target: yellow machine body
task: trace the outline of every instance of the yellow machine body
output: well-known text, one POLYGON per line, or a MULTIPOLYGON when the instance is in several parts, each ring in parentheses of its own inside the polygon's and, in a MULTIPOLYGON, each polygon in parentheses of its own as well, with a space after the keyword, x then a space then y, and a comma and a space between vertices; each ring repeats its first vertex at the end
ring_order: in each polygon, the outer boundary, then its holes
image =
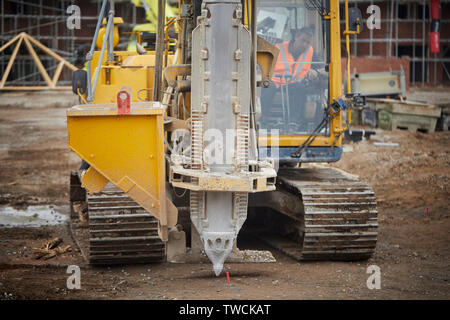
MULTIPOLYGON (((166 205, 161 199, 165 198, 163 185, 165 180, 164 155, 164 147, 163 110, 142 111, 125 116, 115 115, 115 104, 118 92, 125 89, 130 92, 132 103, 151 100, 155 67, 155 56, 154 51, 144 55, 128 51, 114 51, 115 62, 108 62, 105 54, 104 60, 100 63, 100 52, 96 51, 93 55, 91 73, 92 79, 97 67, 101 68, 96 91, 92 105, 77 106, 68 111, 69 146, 82 158, 91 164, 94 169, 87 173, 85 181, 91 180, 91 183, 85 183, 88 189, 98 191, 107 182, 103 178, 111 181, 126 192, 136 194, 138 202, 156 217, 163 218, 160 224, 165 225, 169 223, 162 212, 166 205), (101 149, 105 145, 104 141, 115 141, 107 149, 101 149)), ((330 36, 329 95, 330 103, 342 96, 341 71, 341 51, 339 15, 339 1, 330 1, 330 13, 325 18, 330 20, 330 36)), ((258 136, 258 147, 293 147, 301 145, 309 135, 282 135, 278 136, 258 136)), ((329 147, 333 145, 340 146, 342 138, 342 116, 339 112, 330 122, 330 135, 316 137, 311 146, 329 147)), ((258 51, 258 62, 263 69, 272 71, 271 61, 262 53, 258 51)), ((165 61, 168 66, 172 64, 174 56, 165 51, 165 61)), ((249 8, 245 5, 245 11, 251 9, 251 0, 249 8)), ((122 19, 117 19, 116 24, 122 23, 122 19)), ((186 99, 191 96, 188 92, 186 99)), ((250 16, 245 12, 245 17, 250 16)))
MULTIPOLYGON (((94 98, 91 104, 79 105, 68 110, 67 115, 70 148, 91 165, 82 178, 83 186, 91 192, 100 192, 109 180, 126 193, 140 205, 158 219, 161 239, 168 241, 168 230, 177 224, 177 209, 166 196, 165 187, 167 179, 165 164, 165 146, 164 117, 167 112, 160 102, 151 102, 155 65, 155 55, 153 51, 140 56, 137 52, 114 51, 115 62, 99 61, 100 52, 96 51, 93 57, 91 71, 92 79, 97 66, 101 68, 94 98), (131 95, 131 113, 120 116, 117 111, 117 93, 122 90, 127 90, 131 95)), ((339 1, 331 0, 329 13, 326 17, 330 22, 329 104, 342 97, 341 46, 339 8, 339 1)), ((330 120, 329 136, 319 136, 311 143, 312 147, 319 146, 324 147, 341 146, 343 128, 341 111, 330 120)), ((297 147, 308 139, 309 135, 283 135, 275 137, 258 136, 258 147, 297 147)), ((260 61, 265 70, 270 70, 271 59, 267 60, 267 56, 261 55, 260 61)), ((163 67, 170 66, 174 60, 174 56, 168 54, 166 49, 163 67)), ((190 92, 184 94, 185 104, 189 105, 190 92)), ((258 192, 270 186, 257 184, 258 192)), ((253 186, 237 188, 250 192, 253 186)))
MULTIPOLYGON (((151 102, 154 74, 155 56, 153 51, 141 56, 137 52, 121 51, 114 51, 115 62, 108 62, 106 55, 100 64, 100 51, 95 51, 91 64, 91 78, 93 78, 97 67, 100 68, 98 83, 92 103, 75 106, 67 111, 67 123, 69 135, 69 147, 91 165, 82 177, 82 186, 92 193, 101 192, 109 181, 126 193, 159 221, 158 231, 162 240, 168 240, 168 230, 177 223, 177 208, 166 198, 165 187, 166 179, 164 157, 164 107, 158 102, 151 102), (131 99, 131 113, 119 116, 117 105, 117 93, 123 90, 129 92, 131 99)), ((174 55, 167 55, 166 62, 171 63, 174 55)), ((121 23, 121 19, 115 18, 113 22, 121 23)))

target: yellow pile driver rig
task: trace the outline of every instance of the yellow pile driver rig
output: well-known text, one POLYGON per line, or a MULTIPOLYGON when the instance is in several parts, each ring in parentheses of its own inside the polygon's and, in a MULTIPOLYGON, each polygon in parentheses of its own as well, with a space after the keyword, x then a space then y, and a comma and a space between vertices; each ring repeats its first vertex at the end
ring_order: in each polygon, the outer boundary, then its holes
MULTIPOLYGON (((73 88, 83 102, 67 111, 69 147, 83 159, 83 166, 71 175, 71 205, 87 201, 88 225, 85 235, 89 262, 93 264, 135 263, 154 261, 193 261, 203 253, 211 260, 215 272, 218 276, 231 252, 237 252, 237 235, 245 222, 258 238, 299 260, 357 260, 369 258, 375 250, 377 238, 377 213, 375 197, 371 187, 340 171, 324 166, 300 166, 304 163, 325 163, 338 161, 341 157, 343 132, 348 128, 351 105, 362 101, 357 95, 342 95, 340 9, 338 0, 180 0, 178 17, 165 19, 165 0, 158 0, 158 29, 156 35, 136 34, 136 52, 114 51, 121 18, 114 18, 114 4, 105 0, 102 5, 91 49, 87 55, 88 69, 74 72, 73 88), (145 37, 154 39, 153 43, 144 41, 145 37)), ((362 25, 361 13, 344 2, 346 27, 343 33, 348 42, 348 36, 359 32, 362 25)))

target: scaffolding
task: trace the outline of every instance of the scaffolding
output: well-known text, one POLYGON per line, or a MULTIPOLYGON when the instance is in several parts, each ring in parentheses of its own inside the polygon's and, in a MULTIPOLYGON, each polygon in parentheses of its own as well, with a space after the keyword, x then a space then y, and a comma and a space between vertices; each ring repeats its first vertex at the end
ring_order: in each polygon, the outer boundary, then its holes
MULTIPOLYGON (((95 28, 100 2, 95 0, 0 0, 0 47, 4 46, 8 41, 24 31, 29 35, 68 61, 74 63, 76 50, 80 45, 91 43, 95 28), (79 6, 83 12, 80 17, 81 25, 81 30, 71 29, 66 27, 67 20, 70 15, 67 11, 68 7, 75 4, 79 6), (90 12, 87 16, 84 12, 90 12)), ((16 55, 14 65, 9 73, 8 84, 15 86, 45 86, 46 82, 28 51, 21 49, 16 55)), ((145 19, 137 19, 138 13, 135 6, 129 1, 116 1, 116 13, 130 23, 124 25, 131 28, 138 22, 143 23, 145 19)), ((41 51, 36 52, 45 69, 49 74, 57 70, 59 63, 41 51)), ((0 75, 4 74, 13 53, 12 50, 4 50, 0 55, 0 75)), ((71 85, 71 70, 63 70, 60 76, 59 85, 71 85)))
MULTIPOLYGON (((427 83, 435 85, 442 83, 437 75, 446 75, 450 81, 450 39, 441 38, 440 43, 445 47, 440 55, 430 53, 428 32, 430 22, 426 15, 426 7, 431 0, 417 0, 413 1, 395 0, 378 1, 374 0, 353 0, 349 2, 361 9, 365 6, 376 4, 384 7, 380 21, 384 33, 384 37, 374 37, 374 30, 369 30, 368 37, 354 36, 350 39, 354 56, 364 56, 373 57, 374 47, 382 44, 386 45, 385 58, 402 57, 399 46, 409 45, 413 48, 410 55, 411 65, 410 71, 412 75, 411 82, 423 86, 427 83), (411 23, 413 38, 403 38, 399 36, 399 23, 411 23), (407 18, 399 19, 399 6, 407 4, 407 18), (362 55, 357 45, 368 44, 368 52, 362 55), (434 69, 432 80, 430 70, 434 69), (420 11, 422 16, 418 17, 420 11)), ((80 44, 90 43, 95 29, 95 25, 100 7, 100 0, 0 0, 0 48, 12 38, 23 31, 70 62, 74 63, 74 52, 80 44), (66 22, 69 15, 66 11, 68 6, 75 4, 82 8, 82 13, 89 10, 90 14, 81 14, 82 30, 71 30, 66 27, 66 22)), ((9 84, 17 86, 34 86, 45 85, 45 81, 28 53, 22 50, 17 53, 16 62, 11 71, 8 80, 9 84)), ((116 1, 116 12, 132 27, 137 23, 145 23, 144 12, 140 12, 143 17, 139 17, 135 6, 129 1, 116 1)), ((0 73, 4 73, 12 54, 12 50, 6 50, 0 54, 0 73)), ((51 57, 42 55, 41 60, 47 72, 57 69, 58 65, 51 57)), ((69 85, 71 77, 70 71, 64 71, 61 75, 61 85, 69 85)), ((441 30, 447 29, 450 19, 440 19, 441 30)), ((441 0, 442 4, 450 3, 450 0, 441 0)), ((363 17, 367 17, 367 13, 363 11, 363 17)))
MULTIPOLYGON (((367 13, 362 9, 369 5, 378 5, 383 8, 380 21, 384 37, 374 37, 374 30, 369 30, 368 37, 355 36, 350 40, 352 47, 352 55, 357 56, 361 56, 374 57, 373 51, 375 46, 382 44, 386 45, 386 58, 409 56, 411 63, 411 83, 424 87, 427 83, 435 86, 443 82, 436 77, 439 75, 438 66, 442 67, 440 75, 446 75, 450 81, 450 71, 446 63, 450 63, 450 58, 444 57, 450 54, 450 39, 441 37, 440 42, 441 46, 446 45, 446 49, 441 49, 442 54, 431 54, 429 46, 429 26, 431 21, 428 17, 427 11, 430 4, 430 0, 418 0, 414 1, 396 0, 386 0, 382 1, 370 0, 353 0, 351 2, 362 10, 363 17, 367 17, 367 13), (406 24, 410 24, 412 31, 412 38, 399 37, 400 24, 406 24), (411 54, 401 54, 398 47, 408 45, 412 47, 411 54), (368 44, 368 53, 363 55, 358 52, 358 44, 368 44), (406 17, 399 19, 399 5, 406 6, 406 17), (433 70, 433 79, 431 79, 431 67, 433 70), (420 53, 415 49, 419 49, 420 53)), ((440 19, 441 31, 447 29, 450 22, 450 19, 440 19)), ((450 3, 450 0, 441 0, 441 4, 445 4, 450 3)), ((346 24, 341 18, 341 25, 346 24)))

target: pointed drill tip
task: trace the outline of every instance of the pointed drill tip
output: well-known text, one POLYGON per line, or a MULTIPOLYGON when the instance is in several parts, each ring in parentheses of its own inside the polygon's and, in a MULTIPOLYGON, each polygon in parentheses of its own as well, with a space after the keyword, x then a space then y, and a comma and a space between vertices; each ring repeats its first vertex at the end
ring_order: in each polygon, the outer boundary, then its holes
POLYGON ((218 277, 221 273, 223 269, 223 264, 215 264, 213 265, 213 269, 214 271, 216 276, 218 277))

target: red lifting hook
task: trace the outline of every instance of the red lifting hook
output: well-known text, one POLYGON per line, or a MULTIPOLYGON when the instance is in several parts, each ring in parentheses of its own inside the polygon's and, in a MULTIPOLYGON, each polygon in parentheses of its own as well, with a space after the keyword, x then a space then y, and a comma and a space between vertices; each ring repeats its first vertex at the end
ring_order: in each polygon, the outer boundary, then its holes
POLYGON ((130 108, 131 100, 130 95, 127 91, 121 90, 123 91, 119 91, 117 95, 117 101, 118 113, 119 115, 126 114, 130 114, 130 108))

